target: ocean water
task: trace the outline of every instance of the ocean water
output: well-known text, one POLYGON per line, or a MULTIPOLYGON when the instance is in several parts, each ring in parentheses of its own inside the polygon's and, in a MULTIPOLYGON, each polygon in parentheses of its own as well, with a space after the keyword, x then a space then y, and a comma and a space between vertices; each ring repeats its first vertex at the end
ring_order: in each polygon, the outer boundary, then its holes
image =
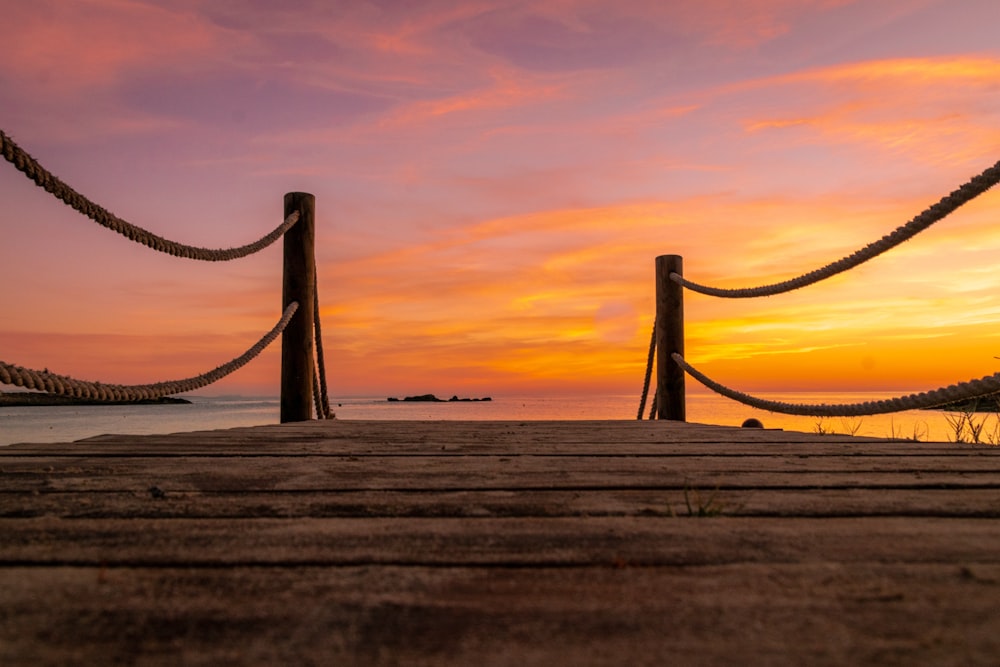
MULTIPOLYGON (((68 442, 104 434, 160 434, 278 423, 280 411, 277 397, 213 397, 189 395, 190 405, 0 407, 0 446, 23 442, 68 442)), ((330 399, 338 419, 365 420, 610 420, 635 420, 639 402, 637 394, 596 396, 495 397, 489 402, 448 402, 442 403, 388 402, 385 397, 350 397, 330 399)), ((738 426, 750 416, 759 419, 765 427, 806 432, 828 432, 877 437, 913 438, 922 441, 954 442, 955 436, 954 422, 960 415, 935 411, 914 411, 858 418, 828 418, 796 417, 755 410, 713 394, 687 394, 687 422, 738 426)), ((765 395, 771 399, 796 403, 849 403, 886 398, 887 394, 786 393, 765 395)), ((995 444, 1000 438, 1000 418, 993 414, 973 416, 976 424, 982 424, 981 440, 995 444)))

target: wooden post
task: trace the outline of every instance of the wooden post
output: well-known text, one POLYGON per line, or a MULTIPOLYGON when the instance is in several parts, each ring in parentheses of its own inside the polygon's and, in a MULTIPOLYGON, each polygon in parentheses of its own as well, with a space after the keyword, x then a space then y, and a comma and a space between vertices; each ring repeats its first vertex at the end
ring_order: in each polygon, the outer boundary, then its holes
POLYGON ((684 355, 683 287, 669 278, 671 273, 682 275, 682 257, 677 255, 663 255, 656 258, 656 336, 657 419, 686 421, 685 400, 685 371, 671 358, 673 353, 684 355))
POLYGON ((314 254, 315 198, 312 194, 295 192, 284 195, 285 217, 298 210, 300 218, 284 235, 283 289, 282 304, 283 311, 291 302, 298 302, 298 309, 283 333, 280 410, 280 423, 311 420, 312 413, 314 364, 314 322, 315 258, 314 254))

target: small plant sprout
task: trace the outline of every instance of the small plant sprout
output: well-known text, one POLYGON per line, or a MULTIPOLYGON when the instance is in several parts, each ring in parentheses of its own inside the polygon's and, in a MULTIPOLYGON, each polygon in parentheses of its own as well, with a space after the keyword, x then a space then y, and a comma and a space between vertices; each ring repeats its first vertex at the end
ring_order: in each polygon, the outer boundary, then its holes
POLYGON ((863 423, 863 418, 857 417, 853 418, 842 418, 840 421, 841 426, 845 433, 851 436, 856 436, 860 430, 863 423))
MULTIPOLYGON (((716 499, 719 490, 718 485, 707 498, 703 498, 700 490, 685 482, 684 493, 684 501, 688 517, 712 517, 721 516, 727 508, 724 504, 716 499)), ((671 516, 676 516, 672 509, 670 509, 671 516)))
POLYGON ((821 416, 816 422, 814 426, 814 432, 818 435, 828 435, 833 433, 833 430, 828 426, 827 422, 827 418, 821 416))

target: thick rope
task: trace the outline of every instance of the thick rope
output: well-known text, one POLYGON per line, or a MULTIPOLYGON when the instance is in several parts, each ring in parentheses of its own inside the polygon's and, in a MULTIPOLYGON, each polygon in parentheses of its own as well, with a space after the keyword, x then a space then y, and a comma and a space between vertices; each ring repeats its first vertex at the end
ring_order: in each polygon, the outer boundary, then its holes
POLYGON ((336 417, 331 411, 328 392, 320 315, 320 301, 318 293, 318 279, 314 279, 314 324, 315 358, 318 374, 315 379, 316 387, 313 392, 315 396, 318 390, 317 419, 332 419, 336 417))
POLYGON ((656 345, 656 327, 654 325, 651 337, 643 387, 637 415, 637 420, 642 420, 649 391, 651 381, 656 345))
POLYGON ((1000 181, 1000 160, 995 164, 909 221, 878 241, 870 244, 850 255, 821 268, 786 281, 752 288, 732 289, 709 287, 692 282, 675 273, 671 273, 670 278, 676 282, 693 291, 712 296, 730 298, 745 298, 770 296, 794 290, 820 281, 853 268, 899 245, 939 221, 964 204, 985 192, 1000 181))
POLYGON ((681 355, 674 353, 671 358, 689 374, 710 389, 726 397, 752 407, 784 414, 820 417, 844 417, 883 414, 911 410, 933 408, 956 402, 982 397, 1000 392, 1000 373, 926 392, 876 401, 848 404, 794 404, 762 399, 736 391, 712 380, 686 362, 681 355))
POLYGON ((46 170, 41 165, 0 130, 0 150, 5 158, 35 183, 71 207, 99 224, 120 234, 133 241, 173 256, 204 261, 229 261, 256 253, 272 244, 297 222, 299 215, 297 211, 289 215, 279 227, 257 241, 240 247, 227 249, 210 249, 191 246, 168 240, 127 222, 87 199, 46 170))
POLYGON ((291 302, 277 324, 243 355, 207 373, 187 379, 143 385, 117 385, 80 381, 66 376, 23 368, 0 361, 0 383, 44 391, 52 394, 69 396, 91 400, 112 401, 134 401, 155 399, 170 395, 192 391, 213 383, 232 373, 259 355, 285 328, 298 308, 298 303, 291 302))
POLYGON ((321 400, 319 394, 319 381, 318 374, 314 371, 311 380, 312 390, 313 406, 315 410, 316 419, 324 419, 321 400))

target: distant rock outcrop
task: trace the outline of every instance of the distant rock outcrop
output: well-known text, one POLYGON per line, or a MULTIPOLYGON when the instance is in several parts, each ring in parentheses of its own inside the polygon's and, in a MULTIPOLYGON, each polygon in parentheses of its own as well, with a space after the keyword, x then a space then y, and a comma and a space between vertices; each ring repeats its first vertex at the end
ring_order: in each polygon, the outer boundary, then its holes
POLYGON ((387 398, 388 402, 485 402, 492 401, 492 397, 474 398, 460 398, 456 395, 447 400, 438 398, 433 394, 424 394, 415 396, 408 396, 401 399, 393 397, 387 398))

